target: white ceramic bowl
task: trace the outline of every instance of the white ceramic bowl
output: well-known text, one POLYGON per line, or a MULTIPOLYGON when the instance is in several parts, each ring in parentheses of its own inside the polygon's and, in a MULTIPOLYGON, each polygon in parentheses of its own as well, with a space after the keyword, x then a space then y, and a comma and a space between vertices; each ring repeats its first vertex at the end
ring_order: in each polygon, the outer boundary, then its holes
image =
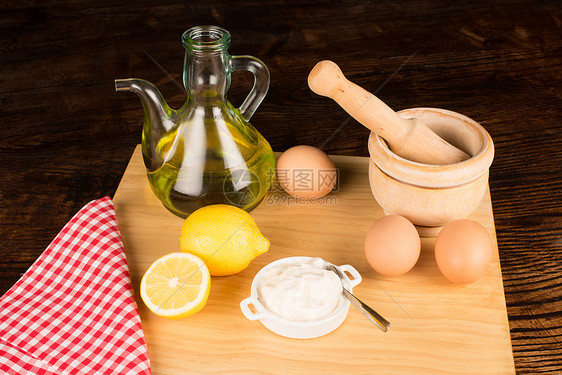
MULTIPOLYGON (((308 322, 298 322, 285 319, 272 312, 263 306, 258 299, 258 286, 262 277, 270 268, 285 264, 302 263, 314 259, 309 257, 288 257, 272 262, 260 270, 254 278, 251 287, 251 296, 241 301, 240 306, 243 313, 249 320, 258 320, 267 328, 275 333, 288 338, 306 339, 318 337, 328 334, 340 326, 346 318, 349 309, 350 303, 342 293, 341 298, 342 300, 337 310, 327 317, 320 320, 308 322)), ((361 281, 361 277, 358 271, 350 265, 334 266, 339 269, 344 276, 342 283, 345 288, 351 292, 354 286, 358 285, 361 281), (345 272, 348 272, 353 278, 351 281, 345 272)))

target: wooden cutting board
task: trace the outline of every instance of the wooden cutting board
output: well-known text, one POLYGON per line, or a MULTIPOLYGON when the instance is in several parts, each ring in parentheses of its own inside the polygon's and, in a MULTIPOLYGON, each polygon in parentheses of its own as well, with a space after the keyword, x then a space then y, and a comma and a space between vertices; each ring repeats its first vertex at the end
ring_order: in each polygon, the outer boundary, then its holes
MULTIPOLYGON (((154 374, 193 374, 197 373, 260 374, 348 373, 359 374, 510 374, 515 372, 490 196, 489 191, 479 207, 469 218, 479 222, 489 231, 494 243, 493 261, 483 278, 467 287, 450 283, 438 272, 433 253, 434 239, 422 239, 422 255, 413 270, 400 277, 384 277, 372 270, 365 259, 363 245, 364 237, 370 225, 384 214, 370 192, 368 179, 368 157, 331 156, 340 172, 339 190, 313 204, 299 203, 280 192, 275 192, 265 199, 251 214, 262 232, 271 242, 271 250, 253 261, 247 269, 237 275, 212 278, 211 292, 206 306, 198 313, 182 320, 170 320, 154 315, 137 299, 154 374), (250 285, 255 274, 268 263, 289 256, 319 256, 335 264, 351 264, 361 273, 363 280, 354 290, 354 294, 371 306, 392 323, 387 333, 381 332, 358 311, 351 307, 347 318, 339 328, 324 337, 306 340, 287 339, 270 332, 257 321, 246 320, 239 307, 239 302, 250 294, 250 285)), ((138 297, 140 280, 152 262, 165 254, 180 250, 179 236, 183 220, 171 214, 161 205, 148 186, 140 148, 137 147, 114 197, 118 220, 135 291, 138 297)))

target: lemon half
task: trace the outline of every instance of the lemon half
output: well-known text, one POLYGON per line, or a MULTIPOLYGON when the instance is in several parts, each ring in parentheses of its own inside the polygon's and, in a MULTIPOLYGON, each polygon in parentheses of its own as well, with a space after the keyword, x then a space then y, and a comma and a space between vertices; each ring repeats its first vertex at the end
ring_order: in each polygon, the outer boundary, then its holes
POLYGON ((157 315, 168 318, 175 319, 186 317, 196 313, 202 309, 208 298, 210 290, 210 273, 204 262, 194 254, 175 252, 166 255, 155 261, 146 272, 141 280, 140 291, 141 297, 148 308, 157 315))

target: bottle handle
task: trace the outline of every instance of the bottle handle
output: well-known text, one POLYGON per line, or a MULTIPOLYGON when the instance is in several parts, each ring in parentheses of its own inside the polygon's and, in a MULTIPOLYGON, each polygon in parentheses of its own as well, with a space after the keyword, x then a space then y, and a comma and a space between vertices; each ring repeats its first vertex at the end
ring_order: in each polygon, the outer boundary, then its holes
POLYGON ((246 70, 252 72, 254 76, 254 84, 250 92, 240 107, 239 111, 244 120, 248 121, 252 117, 256 110, 263 100, 269 88, 270 80, 270 74, 268 68, 262 61, 255 57, 246 55, 244 56, 231 56, 231 60, 230 60, 232 71, 237 71, 246 70))

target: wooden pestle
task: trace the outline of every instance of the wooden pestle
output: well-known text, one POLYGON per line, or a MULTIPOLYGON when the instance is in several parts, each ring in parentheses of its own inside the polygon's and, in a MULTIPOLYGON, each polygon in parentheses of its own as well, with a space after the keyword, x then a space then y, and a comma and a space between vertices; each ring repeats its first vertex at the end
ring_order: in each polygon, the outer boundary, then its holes
POLYGON ((439 165, 456 163, 468 159, 469 155, 450 144, 441 138, 422 122, 416 119, 405 119, 401 117, 383 102, 374 95, 348 80, 334 62, 326 60, 317 63, 308 76, 308 83, 311 90, 317 94, 328 97, 334 100, 355 119, 360 123, 387 141, 392 151, 403 158, 421 163, 439 165))

